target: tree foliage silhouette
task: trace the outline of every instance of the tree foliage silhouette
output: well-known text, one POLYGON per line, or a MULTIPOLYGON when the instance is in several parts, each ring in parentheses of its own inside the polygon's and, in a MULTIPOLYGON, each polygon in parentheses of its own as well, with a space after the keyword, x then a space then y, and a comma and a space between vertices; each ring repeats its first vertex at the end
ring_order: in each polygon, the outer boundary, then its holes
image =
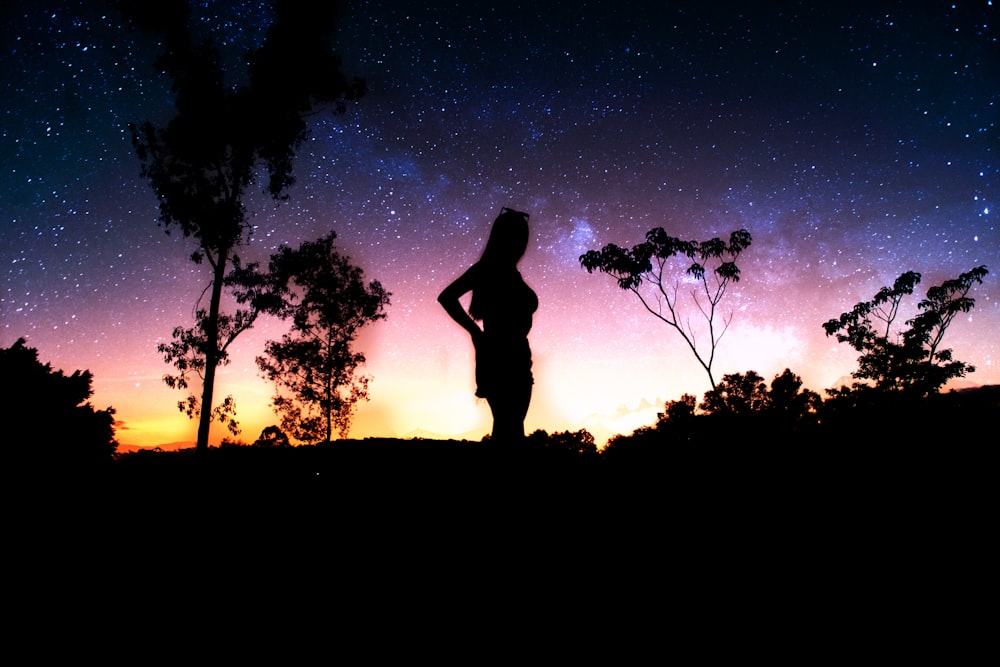
POLYGON ((761 412, 769 405, 769 398, 767 385, 763 378, 755 371, 751 370, 744 373, 725 374, 717 386, 705 393, 700 409, 709 414, 718 413, 730 413, 738 415, 744 415, 755 412, 761 412))
POLYGON ((658 414, 657 424, 668 421, 672 423, 683 422, 688 422, 693 419, 696 413, 697 397, 691 394, 685 393, 677 400, 672 400, 665 402, 664 408, 664 412, 658 414))
POLYGON ((543 447, 549 451, 579 457, 593 457, 599 454, 595 438, 588 430, 582 429, 575 431, 562 431, 549 434, 545 430, 538 429, 531 433, 525 441, 530 445, 543 447))
POLYGON ((654 426, 641 427, 630 434, 612 437, 602 452, 607 460, 618 461, 630 459, 652 463, 659 457, 691 454, 727 448, 731 453, 735 448, 748 451, 761 444, 769 448, 787 445, 797 446, 817 437, 823 403, 818 394, 803 387, 802 378, 786 369, 774 377, 769 386, 758 372, 725 374, 715 389, 706 392, 700 405, 694 395, 685 393, 679 400, 667 401, 654 426))
POLYGON ((283 245, 271 258, 269 270, 272 278, 286 298, 279 314, 292 320, 292 330, 279 341, 267 341, 264 355, 257 358, 258 366, 267 379, 275 383, 277 390, 272 402, 276 412, 282 418, 282 428, 299 441, 330 441, 335 428, 342 436, 347 432, 358 402, 367 399, 369 378, 358 373, 366 357, 351 348, 361 328, 384 317, 390 296, 377 280, 365 283, 362 269, 356 266, 335 247, 336 234, 332 232, 316 241, 306 242, 295 250, 283 245))
POLYGON ((715 389, 706 392, 699 408, 706 414, 725 414, 743 416, 752 414, 769 413, 786 421, 797 421, 817 411, 822 401, 818 394, 808 389, 803 389, 802 378, 786 368, 783 372, 775 376, 769 386, 760 374, 752 370, 742 373, 725 374, 715 389))
POLYGON ((738 282, 741 274, 736 262, 744 250, 750 246, 752 239, 748 230, 733 231, 727 242, 717 238, 702 242, 686 241, 670 236, 660 227, 647 232, 645 241, 628 250, 610 243, 599 251, 591 250, 580 257, 581 265, 590 273, 597 271, 611 275, 621 289, 633 292, 647 311, 679 333, 709 377, 712 388, 716 387, 712 367, 717 347, 731 321, 731 315, 722 318, 721 329, 716 322, 720 303, 730 284, 738 282), (676 267, 669 261, 675 258, 691 263, 684 269, 684 275, 696 282, 689 294, 706 323, 708 340, 699 344, 697 334, 689 319, 683 316, 679 298, 680 280, 676 278, 671 285, 670 272, 676 267))
MULTIPOLYGON (((941 349, 943 337, 957 314, 970 312, 976 302, 968 294, 975 283, 981 284, 988 271, 984 265, 928 289, 926 297, 917 304, 918 314, 905 322, 908 328, 894 334, 892 329, 904 298, 912 294, 921 278, 921 274, 912 271, 901 274, 891 287, 882 287, 871 300, 856 304, 853 309, 823 324, 827 336, 835 335, 838 341, 847 343, 861 354, 858 359, 859 367, 851 376, 857 379, 851 389, 857 393, 872 388, 882 393, 895 392, 922 397, 938 393, 946 382, 975 371, 972 365, 953 359, 952 349, 941 349)), ((840 396, 845 390, 831 390, 831 395, 840 396)))
POLYGON ((258 438, 253 444, 254 447, 263 448, 282 448, 291 446, 288 436, 276 425, 271 425, 264 428, 258 438))
POLYGON ((197 307, 194 327, 176 327, 171 343, 159 346, 165 360, 177 368, 178 374, 164 378, 170 387, 187 388, 189 371, 202 377, 201 399, 192 395, 179 406, 191 416, 200 415, 196 450, 206 450, 213 413, 234 426, 230 401, 212 410, 216 368, 227 362, 227 348, 237 336, 251 326, 261 310, 249 297, 232 316, 222 313, 224 288, 239 285, 239 278, 230 273, 231 267, 241 268, 236 250, 249 241, 252 232, 244 202, 247 191, 264 172, 269 196, 283 201, 292 182, 295 152, 309 133, 305 116, 318 107, 344 112, 347 102, 361 97, 366 90, 363 81, 348 79, 341 71, 341 59, 330 50, 337 3, 274 2, 274 19, 261 46, 246 55, 244 72, 227 72, 216 44, 190 29, 189 1, 118 0, 115 4, 129 23, 158 34, 164 48, 155 66, 172 79, 177 113, 164 127, 149 122, 130 126, 136 152, 160 205, 159 221, 168 233, 176 228, 197 244, 191 260, 208 264, 211 271, 207 307, 197 307))
POLYGON ((66 376, 62 370, 54 370, 49 363, 40 363, 37 349, 28 347, 22 337, 9 348, 0 350, 0 374, 13 390, 8 392, 3 402, 1 419, 4 425, 7 444, 25 459, 61 465, 96 464, 110 462, 116 450, 114 409, 96 410, 89 401, 93 393, 93 374, 88 370, 77 370, 66 376))
POLYGON ((769 409, 777 414, 793 420, 801 420, 811 415, 815 415, 822 405, 822 399, 818 393, 803 387, 803 379, 786 368, 783 372, 774 377, 770 385, 769 398, 769 409))

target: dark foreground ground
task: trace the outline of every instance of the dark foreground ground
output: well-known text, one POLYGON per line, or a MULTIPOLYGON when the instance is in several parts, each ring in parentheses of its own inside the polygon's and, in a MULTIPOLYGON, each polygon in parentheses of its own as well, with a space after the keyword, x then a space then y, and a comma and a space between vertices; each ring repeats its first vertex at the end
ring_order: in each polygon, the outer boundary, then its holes
POLYGON ((368 655, 447 657, 462 664, 480 664, 501 656, 514 662, 545 648, 552 660, 603 655, 606 662, 629 664, 693 649, 701 655, 782 656, 800 664, 826 656, 854 661, 860 654, 897 658, 905 654, 961 660, 987 631, 989 616, 977 610, 995 593, 996 468, 991 440, 968 436, 947 441, 748 443, 664 449, 620 460, 537 449, 510 449, 476 442, 364 440, 308 448, 211 450, 202 458, 190 452, 126 455, 102 470, 6 471, 9 487, 22 489, 8 505, 5 545, 8 556, 8 608, 18 608, 19 619, 48 627, 92 621, 108 632, 149 637, 134 658, 141 663, 200 632, 217 640, 221 628, 255 628, 239 639, 242 651, 281 638, 280 663, 313 661, 317 654, 289 660, 298 646, 340 656, 348 645, 368 655))
POLYGON ((26 477, 33 489, 21 502, 26 518, 37 512, 72 521, 114 527, 115 538, 169 535, 179 544, 192 539, 202 549, 261 539, 260 548, 317 540, 352 552, 377 544, 405 551, 452 547, 490 553, 578 542, 622 552, 643 543, 643 551, 719 541, 737 541, 742 550, 762 540, 803 546, 810 538, 836 541, 846 536, 881 541, 896 533, 974 532, 992 519, 995 496, 995 447, 987 434, 950 441, 823 443, 732 442, 724 445, 661 447, 619 458, 534 447, 517 448, 463 441, 369 439, 281 449, 238 448, 211 449, 201 457, 190 451, 125 455, 101 470, 81 469, 26 477))

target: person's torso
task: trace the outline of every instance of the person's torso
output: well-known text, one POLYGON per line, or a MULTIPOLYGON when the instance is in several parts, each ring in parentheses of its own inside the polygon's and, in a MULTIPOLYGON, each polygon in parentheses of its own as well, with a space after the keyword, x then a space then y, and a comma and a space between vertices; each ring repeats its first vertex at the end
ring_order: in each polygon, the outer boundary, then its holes
POLYGON ((533 316, 538 306, 537 295, 524 281, 517 269, 492 276, 480 287, 483 312, 482 317, 484 332, 494 335, 526 336, 531 329, 533 316))

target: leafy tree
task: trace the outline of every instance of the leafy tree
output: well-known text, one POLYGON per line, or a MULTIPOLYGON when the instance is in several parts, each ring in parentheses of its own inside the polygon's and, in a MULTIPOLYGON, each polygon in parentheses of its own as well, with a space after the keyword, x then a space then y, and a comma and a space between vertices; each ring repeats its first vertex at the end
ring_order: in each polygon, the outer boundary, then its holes
POLYGON ((250 327, 262 309, 246 294, 237 313, 227 316, 222 310, 224 289, 240 286, 238 249, 249 241, 252 232, 244 202, 247 191, 264 174, 268 194, 278 201, 287 198, 295 152, 308 134, 306 115, 319 105, 342 113, 347 101, 360 99, 365 89, 362 81, 347 79, 341 71, 341 60, 330 50, 336 3, 275 2, 273 21, 261 46, 246 55, 245 72, 227 72, 215 43, 190 29, 189 0, 120 0, 114 3, 131 24, 158 34, 165 49, 155 65, 173 81, 177 113, 164 127, 148 122, 131 126, 134 147, 142 165, 142 175, 148 179, 160 203, 160 223, 168 233, 176 228, 196 244, 191 260, 210 265, 207 307, 197 307, 194 327, 176 327, 171 343, 159 346, 159 351, 179 372, 164 379, 172 387, 186 389, 190 371, 202 376, 201 400, 193 395, 178 405, 192 417, 200 414, 196 451, 205 451, 213 415, 232 425, 236 422, 227 406, 212 410, 216 369, 227 362, 227 348, 238 335, 250 327))
POLYGON ((377 281, 364 282, 363 271, 337 250, 334 243, 336 235, 332 232, 316 241, 304 242, 296 251, 284 245, 270 259, 270 274, 286 298, 281 314, 292 319, 292 330, 279 341, 267 341, 264 356, 257 358, 259 369, 278 388, 272 404, 282 420, 282 428, 298 440, 310 442, 321 440, 330 441, 334 428, 342 435, 348 431, 357 403, 367 397, 369 378, 357 374, 366 359, 363 354, 351 348, 362 326, 384 318, 390 296, 377 281))
POLYGON ((671 424, 686 423, 693 419, 695 415, 697 399, 693 394, 684 393, 679 400, 666 402, 664 412, 658 414, 657 426, 670 421, 671 424))
POLYGON ((209 314, 200 308, 196 313, 197 326, 191 328, 175 327, 172 342, 158 344, 158 350, 167 362, 173 364, 178 371, 176 375, 166 374, 163 379, 170 388, 183 389, 188 387, 193 373, 202 379, 204 396, 201 402, 193 393, 176 405, 192 419, 201 415, 202 423, 216 421, 225 425, 234 436, 240 433, 235 401, 231 395, 226 397, 210 411, 202 412, 201 406, 205 404, 204 387, 214 375, 210 370, 210 362, 214 361, 216 368, 229 364, 228 348, 242 332, 252 327, 260 314, 277 312, 281 305, 280 295, 275 292, 269 276, 260 272, 256 263, 244 265, 234 256, 232 267, 223 282, 236 303, 244 306, 231 315, 219 311, 217 318, 215 345, 211 345, 208 330, 209 314))
POLYGON ((636 440, 655 441, 669 441, 676 444, 690 442, 693 436, 698 430, 698 425, 704 416, 697 413, 697 399, 694 395, 686 393, 677 400, 666 401, 664 405, 664 412, 658 413, 656 423, 651 427, 642 427, 633 432, 633 436, 636 440))
POLYGON ((263 448, 281 448, 290 446, 290 442, 288 437, 277 425, 272 425, 264 428, 258 438, 253 444, 253 446, 263 448))
MULTIPOLYGON (((953 359, 951 349, 941 349, 942 339, 957 314, 971 311, 975 300, 967 295, 975 283, 981 284, 988 271, 984 265, 928 289, 926 298, 918 303, 918 315, 904 322, 909 328, 893 335, 892 328, 904 298, 912 294, 921 277, 919 273, 909 272, 900 275, 891 287, 882 287, 871 300, 856 304, 852 310, 822 324, 827 336, 835 335, 838 341, 847 343, 861 354, 858 359, 859 367, 851 376, 857 379, 850 391, 861 392, 871 388, 881 393, 902 393, 921 397, 937 393, 946 382, 975 371, 972 365, 953 359)), ((830 392, 832 396, 843 396, 844 389, 830 392)))
POLYGON ((753 240, 747 230, 732 231, 728 243, 716 237, 704 242, 686 241, 670 236, 660 227, 647 232, 646 241, 628 249, 610 243, 599 251, 591 250, 580 257, 581 265, 590 273, 597 271, 611 275, 621 289, 633 292, 648 312, 678 332, 708 375, 712 389, 716 387, 712 367, 717 347, 733 316, 723 317, 720 329, 716 320, 720 303, 730 284, 740 281, 740 271, 735 261, 753 240), (680 280, 675 280, 670 284, 671 259, 676 257, 690 263, 683 272, 696 283, 690 292, 691 299, 707 324, 707 340, 699 344, 696 333, 688 318, 683 316, 679 298, 680 280))
POLYGON ((786 368, 782 373, 775 376, 770 385, 769 400, 769 408, 774 412, 793 420, 801 420, 810 415, 814 415, 821 406, 822 400, 819 394, 811 390, 802 388, 802 378, 786 368))
POLYGON ((721 382, 713 389, 705 393, 703 402, 699 407, 707 414, 730 413, 740 415, 764 411, 769 404, 769 397, 766 382, 756 371, 751 370, 744 373, 734 373, 724 375, 721 382))
POLYGON ((11 388, 3 401, 0 415, 5 429, 5 441, 30 460, 42 460, 52 457, 47 463, 73 465, 110 462, 118 446, 114 438, 115 409, 96 410, 91 403, 93 375, 89 370, 77 370, 66 376, 62 370, 53 370, 50 363, 40 363, 37 349, 28 347, 22 337, 9 348, 0 350, 0 374, 11 388))
POLYGON ((587 429, 581 429, 575 432, 567 431, 557 432, 548 436, 546 445, 550 450, 584 456, 592 456, 598 453, 594 436, 587 429))
POLYGON ((821 398, 816 392, 802 388, 802 379, 788 368, 776 375, 768 386, 760 374, 752 370, 742 373, 726 374, 716 388, 706 393, 700 408, 705 414, 731 414, 745 416, 754 413, 769 413, 775 416, 784 417, 786 422, 799 420, 807 415, 815 413, 821 403, 821 398))
POLYGON ((693 394, 684 393, 679 400, 673 401, 666 401, 665 406, 664 417, 671 420, 686 419, 695 414, 696 398, 693 394))

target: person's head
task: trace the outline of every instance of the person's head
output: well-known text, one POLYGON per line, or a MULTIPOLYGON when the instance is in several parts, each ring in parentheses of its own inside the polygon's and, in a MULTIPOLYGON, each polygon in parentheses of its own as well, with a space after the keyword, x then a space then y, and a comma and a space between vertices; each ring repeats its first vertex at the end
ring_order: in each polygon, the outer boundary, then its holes
POLYGON ((525 253, 528 243, 528 214, 504 207, 494 222, 480 261, 492 264, 516 264, 525 253))

